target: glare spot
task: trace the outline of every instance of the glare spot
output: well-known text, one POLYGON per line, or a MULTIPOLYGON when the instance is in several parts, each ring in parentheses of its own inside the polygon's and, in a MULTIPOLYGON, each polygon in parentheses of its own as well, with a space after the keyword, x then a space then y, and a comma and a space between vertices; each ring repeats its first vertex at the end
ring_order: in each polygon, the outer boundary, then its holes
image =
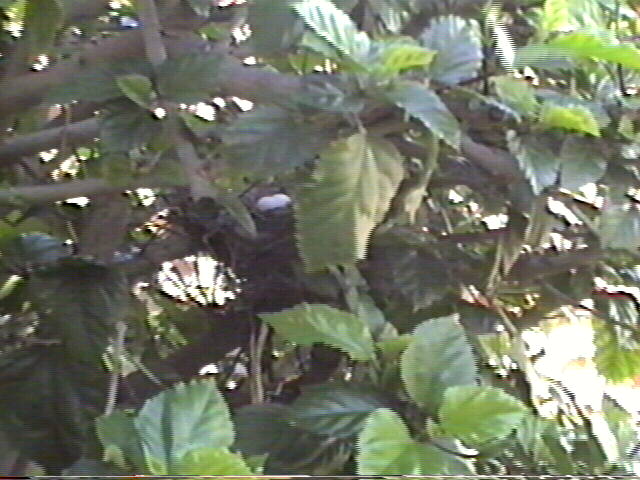
POLYGON ((254 106, 253 102, 249 101, 250 100, 241 99, 237 97, 232 97, 232 99, 241 110, 245 112, 251 110, 254 106))
POLYGON ((165 118, 167 113, 165 109, 161 107, 158 107, 153 110, 153 114, 155 118, 160 119, 161 119, 165 118))

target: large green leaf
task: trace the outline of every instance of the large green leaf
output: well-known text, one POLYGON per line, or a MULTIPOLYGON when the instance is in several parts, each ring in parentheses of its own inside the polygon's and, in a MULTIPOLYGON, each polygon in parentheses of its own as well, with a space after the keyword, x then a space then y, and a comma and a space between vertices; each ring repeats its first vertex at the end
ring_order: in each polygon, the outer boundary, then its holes
POLYGON ((604 25, 604 20, 601 9, 597 1, 589 0, 546 0, 541 13, 540 24, 541 34, 545 37, 549 34, 555 32, 561 32, 578 28, 601 29, 604 25))
POLYGON ((288 419, 289 415, 289 406, 275 403, 262 403, 264 404, 246 405, 234 411, 233 422, 235 426, 236 436, 233 448, 238 450, 246 456, 273 453, 286 448, 299 437, 300 431, 291 425, 288 419))
POLYGON ((558 37, 547 43, 547 45, 564 54, 580 59, 593 59, 606 61, 619 64, 625 67, 636 70, 640 70, 640 51, 635 46, 628 44, 616 44, 614 39, 610 36, 603 36, 585 32, 573 32, 558 37))
POLYGON ((348 354, 355 360, 371 360, 374 355, 373 341, 368 326, 363 319, 350 313, 344 312, 323 304, 305 304, 275 313, 259 314, 260 318, 273 327, 277 333, 287 340, 300 345, 312 345, 316 343, 322 343, 340 349, 348 354))
POLYGON ((211 95, 216 85, 219 68, 219 60, 212 55, 196 54, 190 54, 167 60, 159 68, 157 74, 157 83, 158 91, 164 98, 189 104, 207 100, 211 95))
POLYGON ((144 146, 163 130, 159 120, 153 117, 149 111, 142 109, 128 100, 113 101, 104 109, 100 118, 100 137, 106 150, 110 152, 125 153, 135 148, 144 146))
POLYGON ((250 41, 257 55, 280 55, 285 52, 297 42, 303 33, 303 23, 294 13, 291 8, 292 0, 257 0, 249 5, 247 20, 252 32, 250 41))
POLYGON ((465 335, 463 327, 459 323, 454 315, 428 320, 419 325, 413 333, 413 340, 401 356, 401 374, 406 390, 417 404, 425 408, 430 412, 435 412, 439 406, 446 389, 453 386, 474 384, 477 376, 477 368, 471 347, 465 335))
POLYGON ((403 176, 402 159, 395 147, 388 141, 358 133, 346 139, 337 141, 322 154, 314 175, 313 183, 301 186, 297 200, 296 211, 299 248, 307 269, 311 271, 319 270, 329 265, 350 264, 366 256, 369 238, 375 226, 383 220, 403 176))
POLYGON ((122 469, 129 470, 135 469, 135 471, 141 472, 146 471, 146 467, 144 455, 141 443, 136 430, 133 416, 122 410, 117 410, 108 415, 102 415, 96 419, 96 432, 103 447, 103 459, 114 464, 122 469))
POLYGON ((539 105, 535 95, 535 89, 528 84, 524 79, 515 78, 507 76, 492 77, 492 82, 500 99, 507 105, 523 115, 531 117, 535 117, 538 111, 539 105))
POLYGON ((394 103, 404 109, 410 115, 419 120, 438 137, 444 140, 455 149, 459 149, 460 139, 460 130, 459 125, 456 119, 449 111, 445 105, 434 91, 419 83, 410 81, 403 81, 395 84, 387 93, 387 97, 394 103))
POLYGON ((235 121, 221 132, 221 137, 227 150, 233 161, 233 168, 239 168, 246 171, 251 176, 261 178, 279 174, 285 172, 303 164, 307 161, 312 160, 317 153, 327 143, 327 133, 311 125, 293 117, 290 113, 283 109, 271 106, 261 106, 250 111, 239 115, 235 121))
POLYGON ((45 338, 55 338, 60 341, 68 359, 73 360, 100 362, 115 323, 125 312, 128 305, 129 295, 127 283, 123 275, 115 270, 83 260, 73 259, 63 259, 56 265, 39 270, 30 277, 28 286, 34 306, 40 316, 39 335, 45 338))
POLYGON ((602 245, 607 248, 622 249, 627 249, 634 252, 640 247, 640 212, 633 206, 612 205, 604 210, 600 218, 599 232, 602 245))
POLYGON ((24 18, 24 27, 25 31, 24 38, 30 55, 35 55, 45 53, 53 44, 56 34, 62 25, 64 18, 64 8, 62 0, 28 0, 26 4, 24 18))
POLYGON ((128 74, 116 77, 116 83, 124 95, 132 101, 144 108, 149 108, 155 98, 155 93, 150 79, 144 75, 136 74, 128 74))
POLYGON ((529 181, 535 194, 539 194, 545 187, 552 185, 556 182, 558 176, 560 164, 560 157, 553 151, 549 141, 547 141, 539 135, 525 135, 518 137, 513 131, 509 131, 507 137, 509 149, 516 158, 522 170, 529 181))
POLYGON ((516 428, 526 413, 526 408, 520 401, 498 388, 486 386, 463 385, 465 386, 453 386, 444 391, 444 398, 438 413, 441 426, 446 433, 460 439, 469 445, 482 446, 483 443, 506 437, 516 428))
POLYGON ((391 410, 384 408, 374 412, 367 418, 364 428, 359 435, 357 447, 357 474, 363 475, 468 475, 473 473, 470 465, 463 459, 432 446, 414 441, 411 437, 408 429, 398 414, 391 410))
POLYGON ((540 124, 551 127, 587 133, 597 137, 601 136, 597 121, 592 112, 582 105, 562 106, 549 102, 544 102, 540 110, 539 119, 540 124))
POLYGON ((450 85, 454 85, 474 77, 481 67, 483 56, 480 29, 476 20, 466 19, 451 15, 435 18, 420 36, 423 45, 431 50, 437 51, 437 55, 430 67, 430 77, 435 80, 450 85))
POLYGON ((217 475, 226 476, 230 475, 249 476, 253 474, 240 454, 230 452, 227 448, 213 448, 209 447, 196 450, 189 451, 175 467, 170 473, 177 475, 205 475, 210 476, 217 475))
POLYGON ((600 321, 594 323, 595 336, 594 343, 596 347, 596 353, 594 359, 599 373, 608 380, 615 383, 631 380, 640 375, 640 348, 637 344, 633 345, 625 345, 623 341, 619 341, 618 337, 611 327, 600 321))
POLYGON ((388 406, 388 402, 380 392, 363 386, 341 383, 327 383, 307 387, 291 406, 290 420, 297 426, 314 433, 338 437, 349 437, 359 432, 367 416, 377 409, 388 406))
POLYGON ((188 454, 203 449, 215 449, 230 447, 234 439, 234 431, 227 406, 216 385, 215 378, 204 380, 195 380, 187 384, 180 384, 170 390, 161 393, 145 403, 135 420, 135 426, 141 440, 148 470, 155 475, 179 474, 179 468, 186 460, 188 454))
POLYGON ((89 439, 89 427, 94 418, 103 411, 106 395, 107 379, 101 366, 80 361, 70 362, 57 345, 47 346, 39 345, 25 349, 0 354, 0 427, 11 439, 13 445, 24 455, 36 461, 49 472, 57 473, 79 458, 89 439))
POLYGON ((304 21, 307 26, 345 56, 356 62, 363 62, 369 53, 371 47, 368 35, 364 32, 359 32, 356 26, 348 15, 337 7, 329 0, 304 0, 295 4, 293 8, 304 21))
POLYGON ((574 191, 586 184, 598 181, 604 175, 607 163, 606 160, 595 147, 592 140, 579 136, 570 136, 565 139, 562 146, 560 154, 561 159, 560 176, 562 188, 574 191))

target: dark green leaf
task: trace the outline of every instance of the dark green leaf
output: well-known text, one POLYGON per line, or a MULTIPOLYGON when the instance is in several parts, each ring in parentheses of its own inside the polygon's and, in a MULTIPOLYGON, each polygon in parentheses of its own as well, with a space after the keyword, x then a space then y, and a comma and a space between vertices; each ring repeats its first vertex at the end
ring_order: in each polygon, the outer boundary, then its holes
POLYGON ((289 444, 294 443, 300 432, 289 424, 288 420, 289 412, 289 407, 281 404, 259 404, 255 405, 246 405, 235 411, 233 418, 236 432, 236 439, 233 447, 239 450, 245 455, 258 455, 277 452, 286 448, 289 444))
POLYGON ((404 81, 400 82, 393 86, 391 90, 387 92, 387 96, 392 102, 406 110, 408 114, 418 119, 437 136, 445 141, 455 149, 459 149, 460 139, 460 129, 457 121, 434 91, 417 82, 404 81))
POLYGON ((601 241, 604 247, 618 249, 627 249, 635 252, 640 246, 640 213, 634 206, 612 205, 604 210, 601 216, 599 232, 601 241))
POLYGON ((529 181, 535 194, 539 194, 545 187, 555 184, 559 173, 560 161, 559 157, 552 149, 550 142, 544 142, 540 135, 530 135, 518 137, 514 132, 510 131, 507 138, 510 152, 515 156, 519 163, 522 170, 529 181))
POLYGON ((286 111, 277 107, 258 107, 253 110, 239 115, 236 121, 222 132, 221 136, 227 150, 234 161, 234 168, 241 168, 251 175, 260 178, 267 177, 288 171, 312 159, 323 146, 327 140, 326 133, 304 121, 295 118, 286 111))
POLYGON ((578 136, 569 136, 564 141, 560 152, 561 160, 560 178, 562 188, 575 191, 584 185, 589 183, 596 182, 603 176, 606 169, 607 162, 599 152, 590 139, 578 136))
POLYGON ((477 368, 471 347, 465 335, 463 327, 459 324, 454 315, 425 321, 416 328, 413 334, 413 340, 404 352, 401 359, 401 374, 405 387, 413 400, 419 405, 424 407, 430 412, 436 412, 448 387, 472 385, 476 382, 477 368))
POLYGON ((248 8, 248 16, 247 20, 252 32, 250 40, 257 55, 281 55, 297 43, 304 32, 304 24, 294 13, 290 6, 293 0, 259 0, 250 4, 248 8))
POLYGON ((155 98, 155 93, 153 90, 153 86, 149 78, 145 76, 137 74, 128 74, 116 77, 116 83, 124 95, 132 101, 144 108, 149 108, 155 98))
POLYGON ((176 102, 190 104, 206 100, 213 92, 216 85, 219 68, 219 60, 211 55, 195 54, 189 54, 165 61, 159 68, 157 84, 158 90, 162 97, 176 102))
POLYGON ((63 24, 64 16, 64 7, 61 0, 28 0, 26 4, 24 18, 24 26, 25 30, 24 39, 28 46, 28 51, 30 55, 36 55, 44 53, 52 46, 55 39, 55 35, 63 24))
POLYGON ((289 418, 296 426, 314 433, 337 437, 348 437, 358 433, 368 415, 377 409, 388 406, 388 402, 380 392, 363 386, 340 383, 328 383, 324 384, 311 386, 303 390, 302 395, 292 404, 289 418))
POLYGON ((480 68, 483 57, 480 30, 476 20, 468 20, 452 15, 435 18, 421 36, 421 40, 424 46, 437 52, 436 56, 430 67, 430 77, 437 81, 450 85, 454 85, 474 77, 480 68))
POLYGON ((100 137, 107 150, 114 153, 125 153, 134 148, 145 146, 155 135, 160 134, 162 127, 159 120, 153 117, 151 112, 141 109, 127 100, 111 103, 104 111, 100 118, 100 137))

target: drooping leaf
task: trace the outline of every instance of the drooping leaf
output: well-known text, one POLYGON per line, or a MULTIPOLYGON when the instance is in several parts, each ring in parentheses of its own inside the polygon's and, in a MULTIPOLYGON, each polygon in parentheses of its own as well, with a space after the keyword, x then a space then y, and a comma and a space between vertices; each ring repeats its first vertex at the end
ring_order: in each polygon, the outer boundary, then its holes
POLYGON ((368 415, 377 409, 388 406, 388 402, 380 392, 363 386, 334 382, 307 387, 291 406, 290 420, 298 427, 318 434, 340 437, 349 437, 358 433, 368 415))
POLYGON ((337 50, 350 59, 356 62, 363 62, 370 51, 370 41, 368 35, 364 32, 359 32, 356 26, 348 15, 328 0, 303 0, 294 4, 293 8, 309 28, 333 46, 337 50))
POLYGON ((310 346, 316 343, 322 343, 334 347, 347 353, 355 360, 369 361, 374 355, 373 342, 370 331, 363 319, 350 313, 344 312, 323 304, 308 304, 307 303, 276 313, 259 314, 261 319, 273 327, 277 333, 287 340, 297 344, 310 346))
POLYGON ((492 77, 492 82, 496 88, 496 92, 500 99, 507 105, 523 115, 533 117, 537 114, 539 105, 535 95, 535 90, 524 80, 506 76, 492 77))
POLYGON ((614 205, 604 210, 600 218, 600 226, 599 231, 601 244, 606 248, 623 249, 627 249, 635 252, 640 245, 640 213, 635 207, 627 208, 621 205, 614 205))
POLYGON ((357 447, 357 474, 362 475, 466 475, 474 473, 471 466, 461 458, 430 445, 414 441, 411 437, 408 429, 398 414, 389 409, 383 408, 375 411, 367 418, 364 428, 359 435, 357 447))
POLYGON ((56 34, 62 25, 64 18, 64 6, 62 0, 28 0, 26 3, 24 17, 24 40, 28 46, 28 51, 30 55, 35 55, 46 53, 53 44, 56 34))
POLYGON ((192 450, 187 453, 183 457, 170 473, 176 475, 222 475, 227 476, 232 475, 245 476, 249 476, 253 473, 247 465, 241 455, 231 452, 226 448, 216 448, 206 447, 196 450, 192 450))
POLYGON ((298 243, 306 268, 310 271, 319 270, 329 265, 350 264, 365 257, 371 232, 377 224, 383 220, 403 176, 402 159, 395 147, 388 141, 363 134, 357 134, 336 142, 322 154, 312 183, 301 186, 296 207, 298 243))
POLYGON ((460 129, 457 121, 434 91, 416 82, 404 81, 398 83, 387 92, 387 97, 394 103, 405 110, 409 114, 419 120, 438 137, 444 140, 455 149, 459 149, 460 139, 460 129))
POLYGON ((438 53, 430 66, 430 78, 448 85, 454 85, 474 77, 480 68, 483 57, 480 31, 479 26, 475 20, 465 19, 451 15, 435 18, 420 36, 422 44, 430 50, 434 50, 438 53))
POLYGON ((151 80, 145 76, 137 74, 128 74, 116 77, 116 83, 124 95, 132 101, 144 108, 149 108, 151 105, 155 97, 151 80))
POLYGON ((202 449, 217 449, 230 447, 234 439, 234 431, 228 408, 213 379, 191 381, 187 384, 182 383, 171 389, 161 393, 146 402, 135 419, 135 426, 141 440, 147 466, 151 474, 157 475, 178 474, 180 466, 186 461, 187 455, 202 449))
POLYGON ((134 422, 134 417, 122 410, 116 410, 108 415, 102 415, 95 420, 96 424, 96 432, 103 447, 103 459, 108 462, 115 464, 119 468, 126 470, 134 469, 141 472, 146 470, 146 465, 141 443, 134 422))
POLYGON ((618 64, 631 69, 640 70, 640 50, 629 44, 617 44, 614 38, 607 36, 599 36, 593 33, 581 32, 574 32, 559 36, 549 42, 548 45, 560 52, 578 59, 593 59, 606 61, 618 64))
POLYGON ((600 133, 598 124, 592 113, 584 107, 579 105, 571 106, 560 106, 550 102, 544 102, 540 110, 539 122, 543 125, 550 127, 561 128, 590 134, 599 137, 600 133))
POLYGON ((515 429, 526 413, 526 409, 520 401, 498 388, 487 386, 463 385, 465 386, 453 386, 444 391, 444 398, 438 413, 441 426, 446 433, 460 439, 469 445, 481 446, 483 443, 506 437, 515 429))
POLYGON ((529 181, 535 194, 539 194, 545 187, 552 185, 556 182, 558 175, 560 163, 559 156, 553 152, 549 142, 544 142, 540 135, 530 135, 518 137, 514 132, 510 131, 507 135, 509 149, 519 162, 520 167, 529 181))
POLYGON ((129 298, 126 280, 121 273, 110 268, 83 260, 73 259, 65 259, 55 265, 39 270, 30 277, 28 286, 33 304, 41 317, 39 333, 44 338, 56 338, 60 340, 65 353, 70 361, 80 360, 90 362, 100 362, 116 321, 125 313, 129 298))
POLYGON ((406 390, 414 401, 431 412, 435 412, 441 403, 445 391, 451 386, 470 385, 475 383, 477 368, 474 357, 462 326, 458 322, 455 316, 432 319, 424 322, 417 327, 413 334, 414 338, 401 357, 401 374, 406 390))
POLYGON ((604 175, 607 163, 605 158, 601 155, 590 140, 586 138, 577 136, 570 136, 565 139, 560 152, 561 162, 560 178, 562 188, 575 191, 586 184, 598 181, 604 175))
POLYGON ((222 131, 221 136, 226 148, 234 162, 233 167, 242 169, 254 177, 262 178, 285 172, 312 159, 328 140, 325 132, 293 117, 286 111, 277 107, 263 106, 242 114, 228 127, 222 131))
POLYGON ((594 322, 594 343, 596 347, 596 353, 594 359, 599 373, 612 382, 617 383, 635 379, 640 373, 640 348, 637 344, 633 345, 625 345, 625 343, 618 340, 618 337, 612 329, 602 321, 594 322))
POLYGON ((211 55, 199 54, 189 54, 165 61, 158 69, 157 89, 164 98, 180 103, 192 104, 208 99, 215 88, 219 69, 219 60, 211 55))

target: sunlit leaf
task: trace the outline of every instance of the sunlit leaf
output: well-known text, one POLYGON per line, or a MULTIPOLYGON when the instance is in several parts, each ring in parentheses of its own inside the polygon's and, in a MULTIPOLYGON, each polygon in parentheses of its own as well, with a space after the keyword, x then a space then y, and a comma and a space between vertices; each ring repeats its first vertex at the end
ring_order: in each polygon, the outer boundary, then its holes
POLYGON ((596 136, 600 136, 600 132, 598 124, 592 113, 583 106, 562 106, 556 105, 551 102, 545 102, 542 106, 540 112, 539 121, 542 125, 587 133, 596 136))

